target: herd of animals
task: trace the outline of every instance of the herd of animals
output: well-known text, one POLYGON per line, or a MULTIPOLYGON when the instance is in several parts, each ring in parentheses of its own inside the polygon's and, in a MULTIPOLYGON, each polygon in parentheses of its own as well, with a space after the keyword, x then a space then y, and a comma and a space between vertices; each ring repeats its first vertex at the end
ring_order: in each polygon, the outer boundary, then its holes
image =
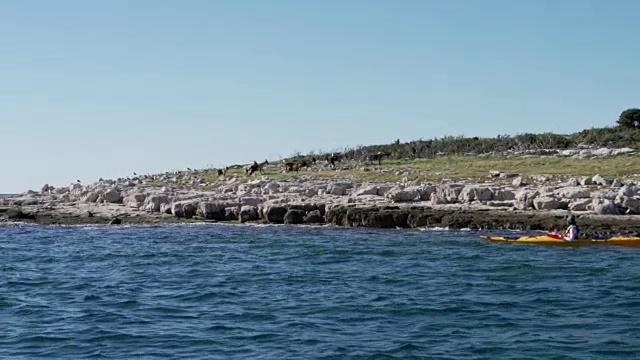
MULTIPOLYGON (((316 165, 318 161, 317 157, 313 157, 308 160, 304 159, 297 161, 283 161, 279 168, 286 172, 298 172, 304 168, 309 169, 312 165, 316 165)), ((251 164, 244 167, 244 172, 247 177, 258 173, 261 174, 265 174, 264 167, 270 163, 265 159, 263 162, 259 163, 255 161, 251 164)), ((333 153, 325 157, 326 164, 332 169, 336 169, 336 163, 342 161, 345 157, 339 153, 333 153)), ((383 158, 389 156, 388 153, 379 152, 374 154, 370 154, 365 157, 367 161, 377 161, 380 166, 383 158)), ((224 177, 229 169, 227 166, 223 168, 217 169, 217 175, 224 177)))

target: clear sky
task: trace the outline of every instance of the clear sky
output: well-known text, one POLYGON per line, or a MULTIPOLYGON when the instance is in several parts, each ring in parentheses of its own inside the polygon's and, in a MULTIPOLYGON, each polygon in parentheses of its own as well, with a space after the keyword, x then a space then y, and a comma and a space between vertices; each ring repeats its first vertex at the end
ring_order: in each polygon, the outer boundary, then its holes
POLYGON ((441 137, 448 135, 485 136, 531 132, 572 133, 586 128, 613 126, 621 110, 640 106, 640 29, 638 25, 640 1, 564 0, 316 1, 178 1, 144 0, 74 1, 0 1, 0 142, 3 152, 0 180, 0 194, 38 189, 45 183, 59 186, 105 178, 183 169, 277 159, 301 152, 338 149, 342 147, 441 137))

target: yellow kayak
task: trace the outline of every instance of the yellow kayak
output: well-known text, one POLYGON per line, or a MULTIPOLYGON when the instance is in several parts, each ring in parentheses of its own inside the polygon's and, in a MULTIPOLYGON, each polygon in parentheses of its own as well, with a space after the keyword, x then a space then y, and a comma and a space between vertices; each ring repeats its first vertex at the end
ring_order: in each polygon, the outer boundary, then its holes
POLYGON ((568 241, 558 238, 558 236, 551 234, 549 235, 545 234, 541 235, 516 237, 492 236, 481 236, 479 237, 490 242, 515 243, 522 243, 548 245, 562 245, 566 246, 589 245, 608 245, 631 246, 640 246, 640 237, 631 237, 615 236, 607 238, 597 239, 577 239, 572 241, 568 241))

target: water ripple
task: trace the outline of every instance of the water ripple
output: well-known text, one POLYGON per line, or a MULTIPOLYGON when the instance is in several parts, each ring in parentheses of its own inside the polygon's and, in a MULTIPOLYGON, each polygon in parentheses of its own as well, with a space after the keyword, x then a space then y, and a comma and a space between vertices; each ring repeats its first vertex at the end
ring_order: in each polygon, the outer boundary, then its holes
POLYGON ((243 359, 247 358, 390 359, 423 358, 437 359, 548 358, 577 359, 636 359, 640 353, 639 326, 635 319, 640 310, 640 252, 636 249, 607 247, 559 248, 481 242, 474 232, 408 231, 319 227, 201 225, 197 226, 67 227, 14 226, 0 228, 0 307, 4 328, 0 333, 1 358, 132 358, 243 359))

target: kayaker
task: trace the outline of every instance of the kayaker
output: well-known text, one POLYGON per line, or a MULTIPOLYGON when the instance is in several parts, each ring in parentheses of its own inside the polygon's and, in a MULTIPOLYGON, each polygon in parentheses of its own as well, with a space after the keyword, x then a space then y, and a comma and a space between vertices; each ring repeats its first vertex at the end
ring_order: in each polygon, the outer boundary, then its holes
POLYGON ((580 230, 576 222, 576 219, 574 215, 568 215, 567 218, 567 224, 569 225, 563 237, 565 241, 572 241, 578 238, 580 230))

